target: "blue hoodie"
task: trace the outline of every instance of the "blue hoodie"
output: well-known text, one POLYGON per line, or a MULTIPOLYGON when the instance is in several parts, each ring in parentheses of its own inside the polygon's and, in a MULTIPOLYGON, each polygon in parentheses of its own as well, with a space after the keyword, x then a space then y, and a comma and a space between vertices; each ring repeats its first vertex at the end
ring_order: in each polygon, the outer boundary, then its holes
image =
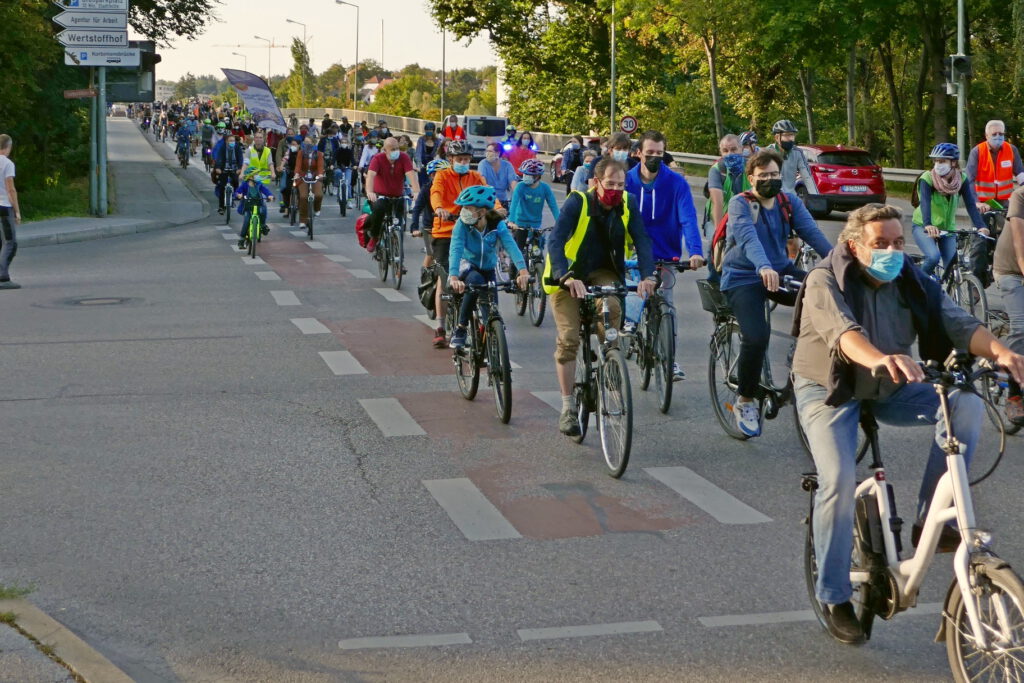
POLYGON ((468 226, 460 219, 456 220, 452 233, 449 256, 449 268, 451 273, 460 275, 471 266, 486 271, 494 270, 497 263, 497 241, 501 242, 506 252, 520 271, 526 268, 525 260, 504 219, 494 224, 489 222, 484 231, 480 231, 474 226, 468 226), (464 270, 462 261, 467 262, 464 270))
POLYGON ((640 177, 641 166, 638 164, 626 174, 626 190, 636 198, 646 231, 652 243, 653 259, 658 260, 682 259, 682 246, 684 235, 688 254, 704 256, 695 208, 689 185, 681 175, 664 166, 657 173, 652 187, 646 189, 640 177))

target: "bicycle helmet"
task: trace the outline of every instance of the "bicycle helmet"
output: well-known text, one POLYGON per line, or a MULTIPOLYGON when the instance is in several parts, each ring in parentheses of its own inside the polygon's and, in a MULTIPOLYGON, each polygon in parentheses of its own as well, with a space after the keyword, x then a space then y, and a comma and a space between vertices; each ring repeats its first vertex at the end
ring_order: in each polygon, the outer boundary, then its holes
POLYGON ((947 142, 943 142, 935 145, 929 154, 929 158, 936 159, 960 160, 960 154, 958 146, 955 144, 947 142))
POLYGON ((511 125, 508 125, 505 130, 506 134, 515 134, 517 131, 516 127, 511 125))
POLYGON ((208 119, 204 119, 204 124, 209 125, 211 124, 211 120, 207 118, 208 119))
POLYGON ((438 171, 450 168, 451 166, 447 160, 443 159, 433 159, 426 165, 426 172, 429 174, 433 174, 438 171))
POLYGON ((493 187, 486 185, 477 185, 468 187, 460 193, 459 197, 455 200, 455 204, 459 206, 463 206, 484 207, 489 208, 494 206, 496 199, 496 192, 493 187))
POLYGON ((219 123, 218 121, 217 128, 220 129, 226 129, 226 125, 225 122, 221 121, 219 123))
POLYGON ((436 125, 432 122, 426 122, 424 125, 424 132, 434 132, 436 129, 436 125))
POLYGON ((794 124, 788 119, 783 119, 775 122, 772 128, 772 134, 791 133, 796 133, 799 131, 794 124))
POLYGON ((468 141, 462 140, 453 140, 448 143, 446 152, 449 157, 459 156, 472 155, 472 149, 468 141))
POLYGON ((759 141, 756 133, 752 131, 748 131, 741 134, 739 138, 739 142, 741 147, 745 147, 749 145, 757 145, 759 141))
POLYGON ((544 172, 544 166, 543 162, 537 159, 528 159, 521 164, 518 170, 520 175, 543 176, 544 172))
POLYGON ((379 136, 378 135, 376 130, 371 130, 368 136, 370 140, 375 140, 379 136))

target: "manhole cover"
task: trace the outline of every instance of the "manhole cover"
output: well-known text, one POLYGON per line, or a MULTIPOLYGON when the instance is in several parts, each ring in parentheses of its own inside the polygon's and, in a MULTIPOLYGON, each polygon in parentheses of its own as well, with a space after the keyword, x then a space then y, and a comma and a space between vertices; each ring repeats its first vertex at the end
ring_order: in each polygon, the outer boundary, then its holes
POLYGON ((123 305, 133 301, 133 298, 127 297, 82 297, 64 300, 66 305, 79 306, 110 306, 123 305))

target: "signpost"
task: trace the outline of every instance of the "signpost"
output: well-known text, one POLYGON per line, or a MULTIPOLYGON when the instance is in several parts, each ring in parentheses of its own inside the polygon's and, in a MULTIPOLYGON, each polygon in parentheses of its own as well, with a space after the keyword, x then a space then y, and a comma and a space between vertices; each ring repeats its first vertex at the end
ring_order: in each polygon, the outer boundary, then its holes
POLYGON ((635 117, 626 115, 620 120, 620 127, 621 131, 627 134, 633 134, 638 128, 638 122, 635 117))
POLYGON ((127 31, 127 14, 116 12, 92 12, 64 11, 53 18, 54 22, 63 27, 73 29, 110 30, 127 31))
POLYGON ((65 64, 69 66, 102 66, 125 67, 138 67, 141 62, 141 51, 137 48, 65 48, 65 64))
POLYGON ((85 11, 94 11, 121 12, 127 14, 129 7, 129 0, 53 0, 53 4, 63 9, 69 9, 85 11))
POLYGON ((97 97, 98 92, 96 88, 88 88, 84 89, 64 90, 64 99, 80 99, 97 97))
POLYGON ((61 44, 67 47, 128 47, 127 31, 113 31, 86 29, 66 29, 55 36, 61 44))

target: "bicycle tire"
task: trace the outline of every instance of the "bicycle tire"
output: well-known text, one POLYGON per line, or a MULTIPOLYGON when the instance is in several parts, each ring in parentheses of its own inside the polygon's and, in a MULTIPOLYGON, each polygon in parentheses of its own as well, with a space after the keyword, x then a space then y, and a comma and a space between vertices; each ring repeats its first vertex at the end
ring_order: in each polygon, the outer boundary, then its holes
POLYGON ((494 318, 489 322, 487 339, 489 379, 494 393, 496 411, 499 420, 504 424, 508 424, 511 418, 512 400, 512 376, 507 343, 503 322, 500 318, 494 318))
POLYGON ((463 398, 470 401, 474 399, 478 391, 480 375, 480 364, 479 360, 481 351, 479 347, 480 343, 475 315, 469 326, 466 346, 460 351, 455 351, 454 358, 457 381, 463 398))
POLYGON ((984 288, 978 278, 972 274, 963 272, 960 281, 951 286, 955 292, 954 299, 959 306, 979 320, 988 321, 988 303, 984 288))
POLYGON ((514 293, 515 303, 515 311, 517 315, 521 317, 525 315, 530 303, 530 288, 528 284, 527 289, 517 288, 514 293))
POLYGON ((314 229, 314 221, 315 213, 314 209, 315 203, 315 199, 312 186, 308 189, 307 206, 307 233, 309 241, 313 239, 314 229))
POLYGON ((804 552, 804 571, 806 587, 813 612, 819 624, 828 632, 829 626, 829 617, 822 604, 817 598, 816 586, 818 575, 818 565, 816 559, 816 552, 814 544, 813 518, 814 504, 814 498, 816 494, 812 494, 808 515, 805 521, 806 525, 804 552))
POLYGON ((248 238, 250 243, 249 252, 252 259, 256 259, 256 253, 257 249, 256 245, 260 237, 260 223, 257 211, 253 211, 253 214, 250 218, 248 234, 248 238))
POLYGON ((347 217, 347 205, 350 188, 349 183, 343 182, 339 184, 338 191, 338 200, 340 213, 341 217, 347 217))
POLYGON ((574 378, 574 387, 573 392, 575 399, 580 432, 578 435, 571 437, 577 444, 582 443, 586 436, 589 425, 592 405, 590 397, 590 381, 591 373, 585 355, 590 353, 589 345, 581 344, 577 354, 574 378))
POLYGON ((709 394, 714 414, 727 435, 738 440, 746 440, 750 438, 736 427, 732 409, 737 399, 737 392, 735 372, 739 353, 739 324, 734 320, 730 320, 718 324, 711 338, 708 369, 709 394))
POLYGON ((628 367, 623 352, 617 348, 608 348, 604 354, 604 359, 598 369, 598 424, 602 448, 609 475, 617 479, 623 475, 628 465, 631 450, 633 407, 628 367))
POLYGON ((652 341, 652 324, 651 319, 653 308, 649 305, 645 305, 635 331, 635 348, 636 360, 640 376, 640 390, 648 391, 653 374, 652 360, 653 356, 652 341))
POLYGON ((529 297, 529 307, 530 319, 533 326, 538 327, 543 323, 546 309, 547 299, 547 295, 543 288, 543 263, 535 263, 533 270, 533 282, 528 285, 529 297))
POLYGON ((229 225, 232 211, 232 200, 234 189, 228 182, 223 189, 222 203, 224 206, 224 221, 225 225, 229 225))
POLYGON ((375 257, 377 261, 379 278, 382 283, 387 282, 390 262, 390 237, 387 226, 385 227, 382 234, 375 247, 375 257))
POLYGON ((663 414, 667 414, 671 405, 674 380, 673 370, 675 354, 674 321, 674 313, 662 302, 659 318, 659 326, 652 340, 652 358, 653 371, 659 402, 659 411, 663 414))
POLYGON ((399 290, 402 284, 404 272, 404 232, 400 226, 396 229, 392 229, 390 236, 391 243, 389 251, 392 260, 391 267, 392 280, 394 289, 399 290))

